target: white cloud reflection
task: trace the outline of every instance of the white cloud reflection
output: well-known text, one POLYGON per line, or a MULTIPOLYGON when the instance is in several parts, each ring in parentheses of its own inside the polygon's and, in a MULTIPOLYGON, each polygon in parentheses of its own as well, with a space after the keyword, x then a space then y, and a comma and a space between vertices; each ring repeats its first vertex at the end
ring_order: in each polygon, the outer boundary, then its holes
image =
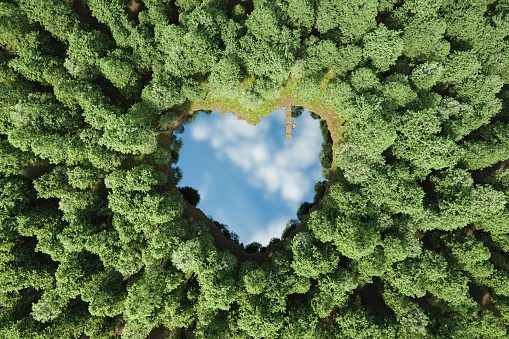
POLYGON ((287 219, 283 218, 277 218, 271 222, 264 228, 260 230, 255 231, 252 235, 248 243, 244 244, 246 245, 252 242, 258 242, 264 246, 268 245, 270 240, 274 237, 280 237, 284 230, 286 226, 287 219))
MULTIPOLYGON (((297 208, 299 204, 312 189, 315 182, 321 180, 319 163, 317 158, 321 147, 322 138, 318 120, 312 119, 306 111, 299 119, 298 126, 292 132, 292 140, 286 140, 284 120, 285 110, 281 109, 271 114, 270 118, 264 118, 255 127, 243 121, 238 120, 234 114, 226 113, 219 119, 200 119, 190 125, 191 137, 196 140, 209 142, 213 149, 217 158, 228 160, 244 172, 250 185, 261 188, 271 195, 275 194, 293 208, 297 208), (276 136, 271 133, 271 125, 275 121, 282 132, 276 136), (310 171, 315 174, 310 175, 310 171)), ((286 219, 283 225, 278 221, 277 228, 285 227, 286 219)))

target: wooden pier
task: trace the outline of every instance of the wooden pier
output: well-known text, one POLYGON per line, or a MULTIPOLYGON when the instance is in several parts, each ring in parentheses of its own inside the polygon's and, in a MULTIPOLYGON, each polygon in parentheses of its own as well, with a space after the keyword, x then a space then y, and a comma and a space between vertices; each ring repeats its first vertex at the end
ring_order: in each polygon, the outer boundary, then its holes
POLYGON ((286 105, 286 139, 291 139, 291 129, 292 131, 291 122, 291 105, 286 105))

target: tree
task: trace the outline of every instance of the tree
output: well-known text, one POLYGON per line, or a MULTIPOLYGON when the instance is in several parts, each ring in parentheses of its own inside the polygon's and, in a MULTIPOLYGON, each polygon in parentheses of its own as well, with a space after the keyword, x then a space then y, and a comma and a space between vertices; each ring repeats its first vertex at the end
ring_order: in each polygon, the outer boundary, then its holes
POLYGON ((444 252, 454 263, 456 269, 468 272, 477 278, 488 277, 493 274, 494 267, 489 261, 491 255, 489 250, 481 241, 477 241, 473 235, 467 235, 462 232, 454 232, 454 233, 441 236, 441 243, 444 244, 444 252))
POLYGON ((323 206, 323 210, 319 210, 312 213, 308 222, 308 226, 315 238, 323 242, 334 242, 337 248, 343 255, 356 260, 373 252, 379 240, 380 234, 376 232, 377 208, 367 199, 363 199, 360 192, 349 191, 346 184, 336 183, 330 187, 328 195, 322 200, 323 206))
POLYGON ((28 80, 39 82, 44 85, 55 85, 63 80, 67 80, 68 74, 63 66, 63 60, 54 55, 54 51, 48 50, 48 47, 52 45, 50 39, 39 32, 29 32, 23 42, 17 51, 19 57, 10 60, 8 64, 14 70, 22 75, 28 80))
POLYGON ((442 82, 446 84, 458 85, 464 82, 467 78, 476 77, 479 73, 482 66, 477 57, 472 51, 468 50, 466 51, 453 51, 447 58, 444 62, 444 68, 442 82))
MULTIPOLYGON (((355 144, 355 148, 362 148, 366 154, 372 157, 376 157, 393 144, 397 138, 395 126, 384 119, 380 98, 370 95, 356 97, 355 104, 346 108, 344 116, 350 121, 349 127, 345 134, 345 137, 349 143, 355 144)), ((346 155, 347 149, 342 152, 346 155)), ((377 159, 378 163, 381 160, 377 159)))
POLYGON ((435 114, 437 105, 433 103, 433 107, 416 111, 409 109, 403 117, 394 117, 393 122, 396 128, 400 133, 395 141, 392 151, 396 157, 410 161, 415 166, 426 170, 433 169, 441 169, 454 166, 459 160, 464 153, 455 142, 448 137, 438 135, 442 128, 440 124, 448 118, 444 115, 445 111, 441 111, 442 114, 435 114))
POLYGON ((383 86, 382 93, 387 102, 383 103, 388 106, 388 111, 402 106, 404 107, 418 98, 416 91, 411 88, 408 78, 409 77, 405 75, 400 73, 394 73, 384 79, 382 86, 383 86))
POLYGON ((363 35, 368 32, 376 26, 375 17, 377 13, 377 2, 368 0, 359 2, 349 1, 327 0, 318 2, 317 8, 315 28, 322 34, 329 32, 337 42, 346 43, 355 43, 362 39, 363 35))
POLYGON ((0 29, 2 33, 0 42, 4 45, 9 44, 16 52, 23 45, 25 36, 32 30, 34 25, 30 23, 30 21, 24 12, 18 8, 15 4, 3 2, 0 8, 0 29))
POLYGON ((355 305, 350 307, 343 313, 333 317, 333 333, 339 333, 342 337, 349 338, 361 338, 365 339, 373 337, 397 338, 396 329, 391 320, 387 320, 386 318, 368 313, 364 308, 355 305))
POLYGON ((246 21, 246 26, 248 30, 248 33, 257 38, 257 40, 267 42, 272 42, 276 40, 281 32, 282 24, 280 19, 270 5, 266 4, 258 6, 251 12, 246 21))
POLYGON ((35 252, 40 252, 49 255, 53 261, 61 261, 65 255, 65 250, 61 243, 57 240, 57 235, 60 234, 66 225, 61 216, 61 212, 58 211, 58 207, 55 203, 48 201, 43 202, 39 200, 38 206, 29 210, 24 213, 17 216, 17 232, 24 237, 37 237, 37 244, 35 248, 35 252))
POLYGON ((87 4, 91 11, 93 17, 97 18, 99 22, 109 26, 114 39, 118 46, 127 47, 129 44, 128 40, 129 36, 129 30, 133 28, 136 25, 134 15, 122 1, 117 0, 113 1, 95 0, 87 0, 87 4))
POLYGON ((337 60, 335 64, 333 65, 332 70, 337 76, 341 77, 345 77, 349 71, 354 70, 363 60, 363 53, 362 48, 354 44, 347 44, 337 48, 339 55, 337 60))
POLYGON ((62 313, 63 309, 67 306, 69 302, 68 298, 64 297, 56 290, 46 290, 40 300, 32 306, 32 315, 36 321, 45 323, 55 319, 62 313))
POLYGON ((281 84, 288 78, 291 69, 294 63, 294 54, 297 48, 298 38, 295 33, 287 29, 281 32, 280 37, 280 43, 262 40, 248 33, 240 39, 240 49, 238 53, 248 74, 259 76, 264 76, 272 80, 277 84, 281 84))
POLYGON ((462 165, 471 170, 475 170, 485 168, 502 161, 509 156, 506 145, 497 138, 492 131, 487 131, 482 134, 464 141, 461 145, 463 152, 460 162, 462 165))
POLYGON ((203 75, 209 72, 210 70, 217 61, 218 55, 218 48, 206 35, 199 31, 186 32, 182 27, 173 25, 156 25, 155 30, 155 40, 158 47, 165 55, 165 70, 178 77, 185 77, 197 74, 203 75))
POLYGON ((485 21, 484 14, 486 10, 486 4, 480 1, 469 2, 463 1, 456 3, 448 3, 444 4, 443 9, 444 16, 447 26, 447 35, 457 40, 464 41, 473 40, 477 33, 481 28, 484 21, 485 21))
POLYGON ((110 175, 105 178, 105 184, 107 188, 112 188, 112 192, 108 196, 109 206, 113 212, 121 214, 129 221, 141 228, 144 225, 162 224, 170 221, 175 217, 180 215, 183 211, 182 200, 179 194, 173 192, 156 192, 154 183, 161 184, 161 181, 153 177, 148 177, 152 182, 148 184, 142 181, 138 184, 138 180, 144 180, 140 172, 135 170, 128 173, 126 186, 118 186, 124 180, 116 181, 113 180, 115 174, 110 175))
POLYGON ((321 90, 320 85, 316 80, 308 78, 304 78, 298 83, 294 89, 293 95, 298 101, 302 103, 306 103, 311 102, 318 99, 321 90))
POLYGON ((80 23, 78 17, 67 4, 65 4, 57 0, 53 0, 43 3, 31 0, 19 0, 18 2, 20 7, 31 21, 39 22, 44 28, 50 32, 60 40, 66 42, 69 40, 69 35, 77 31, 80 27, 80 23))
POLYGON ((323 92, 322 96, 323 100, 326 104, 339 110, 339 109, 352 103, 355 95, 353 90, 350 84, 346 82, 340 81, 336 81, 329 83, 323 92))
POLYGON ((290 0, 288 3, 287 13, 288 15, 288 24, 293 27, 302 29, 306 33, 310 32, 315 23, 316 9, 315 11, 316 3, 314 0, 290 0))
POLYGON ((172 9, 170 1, 159 1, 150 0, 143 2, 147 10, 139 12, 138 17, 139 21, 143 24, 147 24, 156 25, 157 23, 161 23, 169 21, 174 10, 172 9))
POLYGON ((470 174, 464 170, 460 169, 448 169, 433 177, 429 180, 434 184, 435 199, 437 200, 433 206, 439 210, 440 224, 438 228, 446 230, 452 230, 466 226, 475 219, 472 210, 473 205, 472 188, 473 181, 470 174))
POLYGON ((174 76, 166 72, 165 73, 155 74, 155 75, 150 84, 145 87, 142 92, 142 99, 161 111, 170 108, 175 105, 181 105, 185 100, 181 92, 182 84, 174 76))
POLYGON ((70 185, 75 188, 82 189, 92 188, 93 186, 98 184, 99 181, 97 176, 100 172, 94 168, 79 167, 67 168, 67 176, 69 184, 70 185))
POLYGON ((39 92, 29 93, 26 99, 12 106, 9 113, 11 123, 18 127, 22 127, 31 126, 37 131, 41 133, 71 132, 82 126, 83 122, 77 111, 67 109, 55 100, 54 96, 47 93, 39 92))
POLYGON ((104 133, 99 140, 99 144, 112 150, 128 154, 132 153, 137 154, 149 154, 154 152, 157 147, 157 142, 152 129, 147 126, 140 126, 131 116, 116 117, 118 116, 113 116, 108 119, 106 124, 104 133))
POLYGON ((410 58, 422 61, 435 61, 440 62, 448 55, 451 48, 450 43, 443 39, 446 32, 447 25, 440 10, 441 2, 437 2, 432 4, 417 0, 407 2, 393 11, 386 20, 387 25, 393 29, 402 29, 403 33, 402 37, 404 41, 404 54, 410 58))
POLYGON ((212 67, 210 76, 209 77, 208 85, 212 89, 219 95, 232 99, 238 97, 240 91, 242 76, 241 69, 237 62, 232 58, 226 58, 221 60, 212 67))
POLYGON ((200 195, 197 190, 191 187, 187 186, 179 188, 179 190, 184 197, 185 200, 196 207, 200 200, 200 195))
POLYGON ((423 297, 426 293, 426 287, 424 281, 424 277, 421 269, 418 268, 419 261, 412 259, 408 259, 396 263, 387 267, 387 271, 383 278, 402 294, 409 297, 423 297))
POLYGON ((498 75, 493 75, 487 76, 481 75, 472 79, 468 79, 461 84, 455 86, 456 98, 472 105, 477 110, 479 110, 479 114, 482 118, 483 124, 488 124, 492 117, 498 114, 502 108, 502 101, 495 96, 502 89, 503 83, 501 79, 498 75))
POLYGON ((125 236, 128 231, 122 228, 115 222, 118 218, 115 214, 113 225, 114 229, 108 229, 92 234, 86 239, 85 246, 86 250, 97 255, 100 259, 105 267, 112 267, 123 275, 132 275, 137 273, 143 268, 142 255, 141 251, 144 247, 139 244, 141 239, 137 243, 135 238, 141 238, 139 234, 133 230, 128 234, 130 237, 125 236), (120 232, 124 232, 123 236, 119 236, 120 232))
POLYGON ((80 30, 75 32, 69 36, 69 46, 67 50, 67 56, 64 65, 72 76, 80 80, 86 80, 90 81, 95 79, 99 74, 99 62, 106 54, 113 44, 101 31, 94 31, 88 32, 80 30))
POLYGON ((258 338, 275 337, 283 325, 283 316, 279 313, 271 313, 267 307, 271 300, 264 299, 255 298, 244 298, 240 299, 240 307, 237 322, 237 326, 251 337, 258 338))
POLYGON ((263 245, 258 242, 251 242, 251 243, 245 246, 245 251, 248 253, 256 253, 261 251, 262 246, 263 245))
POLYGON ((403 40, 399 36, 402 31, 397 31, 389 30, 384 24, 380 24, 375 30, 363 36, 363 51, 364 57, 371 60, 374 67, 382 72, 389 70, 390 66, 394 65, 397 58, 402 54, 404 46, 403 40))
POLYGON ((294 257, 293 256, 292 267, 297 275, 310 278, 316 278, 321 274, 331 273, 337 266, 339 262, 339 259, 332 246, 322 246, 313 244, 313 238, 308 232, 301 232, 292 238, 292 250, 294 257))
POLYGON ((48 159, 49 163, 56 164, 65 163, 69 165, 75 165, 85 160, 87 155, 83 153, 84 145, 81 139, 77 136, 66 135, 62 136, 57 134, 51 134, 39 137, 31 143, 31 151, 43 159, 48 159))
POLYGON ((330 40, 323 40, 312 36, 307 40, 306 57, 304 63, 303 78, 311 77, 318 82, 328 70, 333 68, 337 61, 339 54, 337 44, 330 40))
POLYGON ((434 86, 440 81, 443 73, 443 69, 442 65, 434 62, 431 63, 427 62, 413 69, 411 76, 411 79, 413 84, 417 90, 422 90, 426 91, 431 89, 434 86))
POLYGON ((350 83, 355 90, 360 93, 361 92, 378 89, 380 82, 377 76, 373 70, 367 67, 358 68, 353 71, 349 79, 350 83))
POLYGON ((312 295, 311 304, 314 311, 320 318, 323 318, 329 316, 334 306, 341 307, 345 305, 351 293, 362 283, 357 275, 343 268, 339 267, 335 271, 320 278, 316 289, 312 295))
POLYGON ((404 330, 410 335, 418 335, 423 336, 428 333, 427 328, 429 322, 429 318, 421 307, 416 303, 412 301, 407 297, 399 293, 386 284, 382 293, 384 301, 393 311, 395 313, 399 323, 403 326, 404 330))
POLYGON ((37 197, 46 199, 50 198, 60 198, 64 196, 64 195, 73 191, 72 187, 70 187, 67 181, 67 170, 65 166, 56 166, 51 172, 44 174, 33 182, 34 187, 37 192, 37 197))

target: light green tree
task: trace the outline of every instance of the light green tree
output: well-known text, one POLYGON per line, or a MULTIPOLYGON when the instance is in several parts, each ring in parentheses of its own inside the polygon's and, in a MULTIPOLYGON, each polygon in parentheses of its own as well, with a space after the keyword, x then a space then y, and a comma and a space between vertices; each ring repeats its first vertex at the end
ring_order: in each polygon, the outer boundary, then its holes
POLYGON ((370 59, 374 67, 382 72, 389 70, 390 66, 394 65, 397 58, 403 54, 404 43, 400 36, 401 31, 395 31, 388 29, 384 24, 380 24, 375 30, 363 36, 363 53, 365 58, 370 59))

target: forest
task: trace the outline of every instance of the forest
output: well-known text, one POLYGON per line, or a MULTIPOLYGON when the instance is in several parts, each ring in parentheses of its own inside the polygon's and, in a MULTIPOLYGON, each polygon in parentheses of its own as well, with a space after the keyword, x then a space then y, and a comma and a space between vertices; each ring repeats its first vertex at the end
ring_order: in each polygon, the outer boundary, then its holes
POLYGON ((378 338, 508 338, 509 330, 509 0, 18 0, 0 0, 0 339, 109 338, 378 338), (201 111, 231 112, 252 124, 287 104, 308 109, 322 120, 322 130, 331 134, 320 157, 327 180, 316 185, 314 202, 304 202, 281 236, 261 251, 257 243, 243 247, 227 227, 196 208, 200 194, 190 187, 178 187, 183 172, 177 166, 181 141, 176 134, 201 111))

